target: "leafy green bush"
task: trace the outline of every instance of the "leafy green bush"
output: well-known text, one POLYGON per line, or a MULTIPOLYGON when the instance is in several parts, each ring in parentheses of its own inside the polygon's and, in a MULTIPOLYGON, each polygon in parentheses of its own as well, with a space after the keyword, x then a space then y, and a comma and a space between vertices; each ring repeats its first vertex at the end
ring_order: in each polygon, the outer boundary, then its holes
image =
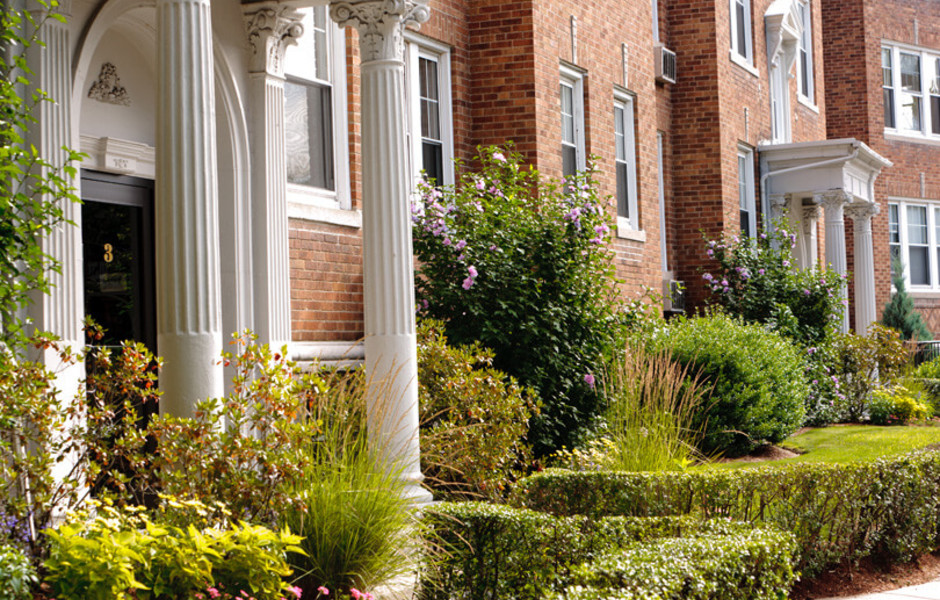
POLYGON ((696 375, 696 379, 711 387, 711 401, 704 403, 693 424, 693 428, 702 428, 705 432, 701 449, 706 453, 722 452, 728 455, 740 455, 765 442, 775 443, 783 440, 804 423, 807 386, 804 377, 804 363, 797 348, 785 338, 756 325, 744 323, 736 318, 717 312, 702 317, 672 320, 651 343, 654 351, 661 351, 696 375))
POLYGON ((278 533, 257 525, 219 522, 209 526, 202 516, 205 508, 192 504, 178 505, 192 520, 187 526, 156 522, 140 510, 128 509, 117 510, 99 503, 96 518, 84 512, 73 513, 58 529, 45 531, 50 541, 49 556, 45 563, 46 581, 59 600, 121 600, 128 598, 147 600, 172 600, 195 597, 211 588, 235 598, 244 589, 258 600, 277 600, 294 589, 283 580, 292 573, 286 562, 286 553, 297 549, 300 538, 285 531, 278 533))
POLYGON ((920 394, 904 385, 899 384, 891 387, 875 390, 872 395, 869 407, 869 419, 872 424, 879 425, 902 425, 912 421, 923 420, 929 415, 930 409, 927 404, 920 401, 920 394))
POLYGON ((896 330, 875 323, 871 326, 867 335, 846 334, 838 337, 835 343, 831 362, 827 367, 827 373, 837 382, 834 408, 839 420, 849 422, 859 422, 867 415, 872 392, 879 385, 890 384, 903 374, 910 363, 911 356, 896 330))
POLYGON ((669 538, 606 555, 592 562, 579 565, 572 574, 572 584, 563 593, 551 597, 560 600, 611 598, 638 600, 650 598, 681 598, 685 600, 777 600, 787 595, 796 578, 792 563, 795 546, 792 535, 774 531, 755 530, 731 535, 705 535, 688 538, 669 538))
POLYGON ((801 269, 794 262, 792 251, 796 244, 796 235, 787 231, 783 223, 776 223, 775 231, 769 234, 761 233, 756 239, 735 237, 730 239, 707 241, 706 253, 718 263, 716 273, 705 273, 703 277, 711 294, 712 302, 721 306, 728 313, 742 318, 745 322, 766 325, 804 347, 824 345, 835 330, 844 310, 840 293, 845 284, 845 279, 827 268, 801 269))
POLYGON ((0 600, 30 600, 33 596, 32 591, 34 586, 38 584, 38 578, 29 558, 18 549, 10 546, 0 546, 0 600))
POLYGON ((518 477, 519 470, 529 463, 530 450, 525 441, 529 419, 538 412, 528 390, 522 389, 515 380, 492 368, 493 353, 480 347, 478 343, 459 348, 448 345, 441 321, 421 320, 418 327, 418 367, 422 462, 425 481, 439 496, 454 498, 501 497, 508 485, 518 477))
POLYGON ((798 569, 810 577, 831 566, 870 555, 889 560, 907 560, 936 548, 940 535, 940 453, 926 451, 890 460, 845 465, 809 464, 736 470, 698 470, 676 473, 581 472, 549 471, 532 476, 518 483, 516 504, 562 516, 579 515, 597 519, 612 515, 633 516, 698 515, 729 518, 749 523, 775 526, 796 536, 799 556, 798 569))
MULTIPOLYGON (((584 517, 554 517, 548 514, 488 504, 470 503, 444 504, 428 509, 425 518, 429 526, 429 540, 439 545, 440 552, 421 575, 418 598, 487 598, 540 599, 592 580, 591 573, 603 572, 605 561, 619 560, 623 568, 641 570, 651 565, 649 556, 666 543, 679 555, 703 566, 695 574, 706 586, 717 587, 723 575, 701 550, 705 549, 727 557, 716 561, 729 570, 732 562, 748 577, 761 581, 788 580, 779 590, 786 591, 793 578, 791 559, 793 554, 792 537, 786 534, 756 531, 745 525, 722 520, 706 521, 691 517, 589 519, 584 517), (753 558, 748 559, 739 549, 745 539, 752 541, 753 558), (599 557, 603 557, 596 566, 591 562, 599 557)), ((656 575, 664 579, 684 580, 683 570, 668 562, 675 555, 660 555, 664 558, 655 565, 656 575)), ((633 582, 648 594, 655 592, 657 583, 650 578, 633 582)), ((752 596, 723 596, 744 599, 752 596)), ((595 597, 608 597, 606 592, 595 597)))
POLYGON ((525 167, 518 152, 487 147, 480 152, 478 172, 466 172, 456 186, 422 188, 422 202, 414 205, 414 249, 419 262, 416 288, 421 314, 445 321, 448 340, 458 346, 478 342, 494 351, 493 366, 536 390, 542 402, 542 413, 531 420, 529 439, 539 457, 572 443, 593 424, 602 407, 593 379, 614 346, 620 330, 612 251, 609 246, 610 220, 605 203, 598 196, 591 171, 559 184, 542 178, 535 169, 525 167))

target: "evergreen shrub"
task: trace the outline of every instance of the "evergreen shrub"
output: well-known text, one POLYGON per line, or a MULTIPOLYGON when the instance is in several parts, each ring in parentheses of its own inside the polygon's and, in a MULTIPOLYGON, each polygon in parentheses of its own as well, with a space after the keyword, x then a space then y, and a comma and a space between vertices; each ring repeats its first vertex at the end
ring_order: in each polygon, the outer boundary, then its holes
POLYGON ((936 549, 940 540, 940 452, 920 451, 897 458, 843 465, 812 463, 733 470, 700 469, 677 473, 579 472, 555 470, 534 475, 518 483, 514 504, 560 516, 581 515, 594 520, 612 516, 640 516, 697 515, 728 518, 757 525, 773 526, 796 536, 798 551, 797 569, 809 578, 841 562, 871 556, 879 559, 904 561, 936 549))
POLYGON ((744 323, 740 319, 717 312, 702 317, 672 320, 651 343, 655 350, 664 352, 694 375, 701 384, 711 387, 711 395, 693 422, 693 428, 705 431, 700 447, 706 454, 721 453, 732 456, 744 454, 762 443, 776 443, 782 441, 803 424, 808 390, 804 376, 805 364, 800 352, 789 340, 758 325, 744 323))
POLYGON ((884 309, 881 320, 884 325, 896 329, 901 332, 903 339, 919 341, 931 340, 933 336, 919 313, 914 310, 913 299, 906 290, 903 265, 899 260, 895 259, 892 264, 892 281, 895 291, 890 300, 884 309))

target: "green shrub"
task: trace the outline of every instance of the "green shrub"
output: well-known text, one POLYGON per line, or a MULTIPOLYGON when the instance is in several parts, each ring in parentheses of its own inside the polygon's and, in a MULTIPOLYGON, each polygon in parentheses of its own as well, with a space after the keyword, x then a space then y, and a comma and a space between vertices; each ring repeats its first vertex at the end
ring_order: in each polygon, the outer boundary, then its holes
POLYGON ((672 320, 652 343, 653 348, 666 353, 706 385, 711 386, 711 397, 693 423, 693 428, 703 428, 702 450, 706 453, 719 452, 734 456, 746 453, 761 443, 782 441, 804 423, 807 386, 804 377, 805 365, 796 347, 786 339, 757 325, 745 324, 733 317, 720 313, 714 313, 702 317, 672 320))
POLYGON ((600 466, 613 470, 634 471, 682 469, 691 464, 696 456, 700 433, 693 425, 696 413, 703 410, 702 406, 708 391, 697 383, 694 377, 687 378, 689 367, 684 367, 672 361, 665 354, 649 355, 641 348, 627 348, 622 355, 614 360, 603 380, 603 390, 608 402, 608 408, 605 414, 607 425, 605 434, 610 441, 606 452, 600 455, 600 466))
POLYGON ((605 202, 598 196, 591 171, 560 184, 541 177, 536 170, 523 165, 521 156, 511 150, 481 149, 478 172, 466 172, 456 186, 422 187, 422 201, 414 206, 414 249, 419 262, 415 286, 421 314, 445 321, 448 341, 459 346, 478 342, 494 351, 493 367, 516 378, 521 385, 536 389, 542 404, 542 412, 531 420, 529 439, 537 456, 547 455, 565 445, 570 447, 592 426, 602 407, 599 396, 592 383, 613 348, 620 331, 612 249, 608 245, 611 225, 605 202))
POLYGON ((884 309, 882 317, 882 322, 885 326, 893 328, 899 331, 903 339, 919 341, 932 339, 932 335, 919 313, 915 311, 913 298, 907 293, 903 271, 903 263, 895 258, 892 263, 892 281, 895 292, 884 309))
POLYGON ((874 323, 870 328, 867 335, 845 334, 836 339, 831 363, 827 368, 827 373, 836 380, 835 410, 840 421, 851 422, 859 422, 867 415, 872 392, 879 385, 890 384, 903 374, 910 363, 911 356, 896 330, 874 323))
POLYGON ((478 343, 459 348, 448 345, 443 330, 443 324, 437 321, 421 320, 418 327, 418 363, 421 457, 425 481, 439 497, 460 498, 501 497, 511 482, 518 478, 519 471, 529 463, 531 451, 525 442, 529 419, 538 412, 529 392, 521 388, 515 380, 492 368, 493 353, 480 347, 478 343))
POLYGON ((739 317, 746 322, 766 325, 804 347, 817 347, 825 344, 841 319, 843 309, 840 292, 845 285, 845 280, 833 271, 821 268, 800 269, 792 257, 792 251, 796 244, 796 235, 786 230, 784 222, 777 222, 773 234, 761 233, 756 239, 735 237, 730 239, 707 241, 706 253, 717 262, 716 272, 703 275, 713 303, 722 306, 725 312, 739 317))
POLYGON ((38 579, 30 561, 19 549, 9 546, 0 546, 0 600, 30 600, 33 596, 32 590, 38 583, 38 579))
POLYGON ((869 419, 872 424, 879 425, 902 425, 912 421, 924 420, 930 412, 928 405, 920 401, 921 394, 917 390, 913 390, 904 385, 899 384, 892 387, 875 390, 872 395, 869 407, 869 419))
POLYGON ((698 470, 676 473, 650 473, 546 471, 519 482, 515 502, 529 508, 559 515, 582 515, 597 519, 612 515, 633 516, 698 515, 729 518, 755 524, 773 525, 796 536, 799 552, 798 569, 809 577, 842 562, 870 555, 889 560, 905 560, 934 549, 940 541, 938 523, 940 504, 940 453, 921 452, 891 460, 843 465, 809 464, 736 470, 698 470))
MULTIPOLYGON (((721 564, 727 568, 735 559, 739 559, 737 568, 752 579, 772 581, 788 573, 792 582, 792 536, 751 531, 749 526, 725 520, 704 521, 691 517, 637 518, 607 518, 595 520, 584 517, 554 517, 544 513, 480 503, 444 504, 434 506, 426 514, 431 541, 440 545, 440 551, 422 574, 418 598, 487 598, 540 599, 590 579, 591 561, 603 557, 627 557, 622 564, 640 569, 657 547, 667 544, 679 554, 693 555, 704 567, 695 575, 715 586, 721 579, 710 580, 711 575, 720 575, 720 570, 709 567, 709 559, 697 549, 706 547, 727 557, 721 564), (733 551, 745 539, 753 540, 753 558, 745 559, 743 553, 733 551), (784 574, 774 573, 780 567, 784 574)), ((666 555, 659 564, 659 576, 683 578, 681 571, 667 564, 670 556, 666 555)), ((646 581, 646 593, 655 591, 654 581, 646 581)))
POLYGON ((731 535, 704 535, 691 538, 669 538, 606 555, 595 561, 578 566, 572 574, 573 585, 553 598, 568 600, 606 598, 640 599, 655 598, 681 598, 685 600, 777 600, 786 596, 796 579, 792 559, 796 548, 791 535, 774 531, 755 530, 731 535))
POLYGON ((286 562, 286 552, 296 549, 300 538, 286 531, 278 533, 263 527, 244 523, 207 525, 202 515, 207 511, 197 504, 177 505, 192 521, 185 526, 155 521, 143 512, 131 509, 118 510, 99 504, 94 518, 83 512, 73 513, 58 529, 45 531, 50 541, 49 558, 45 561, 46 581, 51 587, 53 595, 61 600, 122 600, 126 598, 145 600, 171 600, 194 597, 211 587, 233 599, 244 589, 258 600, 277 600, 293 589, 283 579, 292 573, 286 562))

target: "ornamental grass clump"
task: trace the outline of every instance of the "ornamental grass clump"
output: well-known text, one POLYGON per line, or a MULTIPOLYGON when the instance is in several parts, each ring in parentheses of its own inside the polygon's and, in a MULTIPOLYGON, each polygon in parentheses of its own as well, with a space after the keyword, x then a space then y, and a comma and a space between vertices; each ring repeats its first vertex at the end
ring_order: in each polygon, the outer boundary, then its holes
POLYGON ((605 415, 607 424, 606 435, 611 442, 602 462, 604 468, 619 471, 651 471, 683 469, 701 456, 696 447, 700 444, 702 423, 696 424, 697 413, 704 410, 708 389, 690 371, 690 367, 671 360, 666 353, 649 354, 641 348, 628 349, 608 369, 603 386, 608 408, 605 415))
POLYGON ((541 413, 530 420, 529 439, 537 456, 547 455, 578 440, 595 422, 604 405, 593 380, 613 351, 621 326, 614 275, 613 252, 609 246, 611 223, 607 203, 598 196, 592 170, 556 183, 543 177, 533 168, 525 166, 519 153, 493 147, 480 150, 479 169, 465 172, 456 186, 420 187, 421 199, 413 204, 413 234, 415 253, 419 261, 416 288, 420 314, 444 321, 449 342, 459 346, 476 342, 494 351, 493 367, 516 378, 521 385, 535 389, 542 403, 541 413))

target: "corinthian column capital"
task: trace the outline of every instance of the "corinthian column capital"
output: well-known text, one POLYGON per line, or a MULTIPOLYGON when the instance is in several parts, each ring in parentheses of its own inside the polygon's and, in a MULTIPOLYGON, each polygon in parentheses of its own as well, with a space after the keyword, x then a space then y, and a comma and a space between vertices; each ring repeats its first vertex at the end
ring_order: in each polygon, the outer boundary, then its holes
POLYGON ((430 12, 426 2, 411 0, 352 0, 331 3, 330 15, 341 27, 354 26, 360 34, 360 45, 363 62, 387 59, 402 59, 404 47, 403 28, 410 24, 420 24, 428 20, 430 12))
POLYGON ((249 45, 249 71, 253 73, 262 73, 282 77, 284 73, 284 57, 287 47, 297 42, 304 32, 300 12, 290 7, 273 4, 263 4, 259 9, 258 5, 247 5, 244 16, 249 45))
POLYGON ((850 194, 841 189, 833 189, 822 192, 815 193, 813 199, 815 203, 820 205, 827 210, 839 209, 851 202, 852 198, 850 194))
POLYGON ((857 202, 845 206, 845 215, 856 221, 860 221, 865 219, 869 219, 880 213, 880 206, 874 203, 867 203, 857 202))

